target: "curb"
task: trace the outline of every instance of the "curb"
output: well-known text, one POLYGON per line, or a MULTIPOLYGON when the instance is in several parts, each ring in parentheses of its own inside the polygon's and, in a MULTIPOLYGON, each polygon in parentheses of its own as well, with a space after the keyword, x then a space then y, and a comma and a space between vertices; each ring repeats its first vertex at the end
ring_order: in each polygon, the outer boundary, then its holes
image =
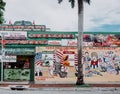
POLYGON ((67 87, 65 88, 70 87, 75 87, 85 88, 89 87, 87 88, 92 87, 116 87, 120 88, 120 84, 85 84, 81 85, 71 84, 30 84, 30 88, 35 88, 48 87, 56 87, 54 88, 61 87, 67 87))
MULTIPOLYGON (((18 91, 22 91, 25 90, 25 91, 87 91, 87 92, 94 92, 95 91, 96 92, 97 91, 98 92, 98 91, 112 91, 113 92, 114 91, 120 92, 120 88, 117 87, 88 87, 88 88, 77 88, 77 87, 69 87, 69 88, 68 87, 47 87, 47 88, 46 87, 41 87, 41 88, 14 89, 18 91)), ((0 87, 0 89, 2 89, 2 90, 12 90, 12 89, 10 89, 10 87, 0 87)), ((13 91, 14 91, 14 90, 13 91)))
POLYGON ((92 87, 120 87, 120 84, 89 84, 91 88, 92 87))
POLYGON ((17 85, 18 86, 26 86, 26 85, 30 87, 28 88, 48 88, 46 87, 51 88, 71 88, 69 87, 78 88, 90 88, 94 87, 92 88, 97 87, 95 88, 100 87, 102 88, 103 86, 104 88, 107 87, 113 87, 120 88, 120 84, 85 84, 81 85, 69 84, 0 84, 0 89, 2 87, 6 88, 4 87, 9 87, 10 85, 13 86, 17 85))

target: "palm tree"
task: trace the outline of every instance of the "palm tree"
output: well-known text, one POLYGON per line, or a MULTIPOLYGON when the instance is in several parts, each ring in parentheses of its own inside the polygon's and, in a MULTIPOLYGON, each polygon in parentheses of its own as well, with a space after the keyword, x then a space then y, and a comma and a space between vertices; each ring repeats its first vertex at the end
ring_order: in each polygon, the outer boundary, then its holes
MULTIPOLYGON (((83 3, 84 1, 89 4, 90 4, 90 1, 92 0, 77 0, 78 6, 78 58, 79 56, 78 61, 78 74, 77 78, 76 85, 80 85, 84 84, 83 76, 83 72, 82 57, 82 44, 83 36, 82 38, 83 34, 83 14, 84 8, 83 10, 84 6, 83 3)), ((71 2, 71 7, 74 8, 75 4, 75 0, 69 0, 70 4, 71 2)), ((64 0, 58 0, 58 3, 60 3, 64 0)))
POLYGON ((0 24, 2 24, 4 20, 3 16, 3 12, 5 9, 5 7, 6 3, 2 0, 0 0, 0 24))

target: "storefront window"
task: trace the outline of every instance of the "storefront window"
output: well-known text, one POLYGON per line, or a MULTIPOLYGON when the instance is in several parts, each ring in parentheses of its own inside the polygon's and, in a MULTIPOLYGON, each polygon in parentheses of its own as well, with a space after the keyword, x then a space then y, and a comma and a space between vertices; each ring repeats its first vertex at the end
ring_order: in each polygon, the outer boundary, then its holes
POLYGON ((4 62, 4 81, 11 80, 16 80, 14 81, 19 80, 21 80, 19 81, 24 80, 29 80, 30 78, 30 57, 29 56, 25 56, 19 55, 21 56, 17 56, 17 58, 16 62, 4 62))
POLYGON ((4 68, 17 69, 15 68, 22 69, 29 69, 30 67, 30 62, 28 57, 24 57, 23 59, 23 56, 17 56, 17 62, 5 62, 4 64, 4 68))

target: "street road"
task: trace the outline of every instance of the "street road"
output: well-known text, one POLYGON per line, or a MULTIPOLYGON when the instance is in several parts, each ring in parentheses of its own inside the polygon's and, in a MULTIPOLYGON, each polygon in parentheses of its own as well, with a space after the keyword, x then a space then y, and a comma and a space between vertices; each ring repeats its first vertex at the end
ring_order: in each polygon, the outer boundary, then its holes
POLYGON ((0 88, 0 94, 120 94, 120 88, 45 88, 35 89, 31 89, 19 91, 15 90, 5 89, 0 88))

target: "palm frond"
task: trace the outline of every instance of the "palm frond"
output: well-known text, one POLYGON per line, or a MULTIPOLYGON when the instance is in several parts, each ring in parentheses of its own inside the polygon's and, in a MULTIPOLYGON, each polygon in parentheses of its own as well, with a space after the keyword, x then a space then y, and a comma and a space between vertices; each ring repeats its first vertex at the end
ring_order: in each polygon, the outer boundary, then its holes
POLYGON ((74 8, 75 4, 75 0, 69 0, 70 4, 71 2, 71 7, 74 8))
POLYGON ((4 21, 4 18, 2 16, 0 19, 0 23, 1 25, 4 21))
POLYGON ((0 24, 2 24, 4 20, 4 19, 3 15, 4 16, 3 10, 4 12, 6 3, 2 0, 0 0, 0 24))
POLYGON ((83 0, 87 3, 90 4, 91 0, 83 0))
POLYGON ((64 0, 58 0, 58 3, 60 3, 64 0))
MULTIPOLYGON (((74 8, 75 4, 75 0, 69 0, 70 4, 71 2, 71 7, 74 8)), ((91 0, 83 0, 85 2, 89 4, 90 4, 91 0)), ((60 3, 64 0, 58 0, 58 3, 60 3)), ((82 1, 82 0, 81 0, 81 1, 82 1)))
POLYGON ((0 1, 0 9, 5 10, 5 8, 4 8, 6 4, 6 3, 1 0, 0 1))

